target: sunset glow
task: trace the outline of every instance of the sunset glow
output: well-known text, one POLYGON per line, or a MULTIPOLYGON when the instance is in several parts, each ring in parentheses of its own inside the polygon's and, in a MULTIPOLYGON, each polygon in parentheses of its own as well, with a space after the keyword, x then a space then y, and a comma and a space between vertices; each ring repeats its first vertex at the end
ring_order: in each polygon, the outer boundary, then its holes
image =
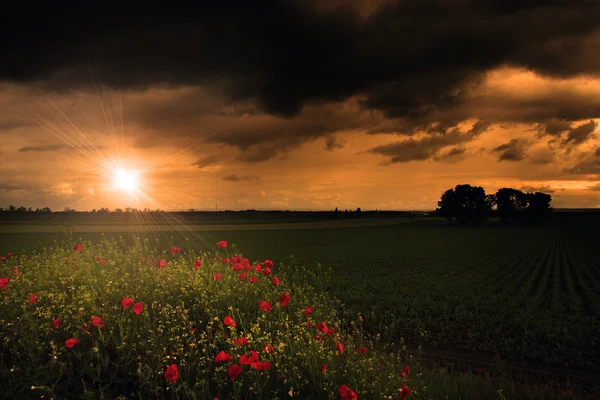
POLYGON ((114 181, 115 189, 126 192, 131 193, 135 193, 139 188, 139 173, 137 172, 128 170, 124 168, 119 168, 114 171, 114 181))

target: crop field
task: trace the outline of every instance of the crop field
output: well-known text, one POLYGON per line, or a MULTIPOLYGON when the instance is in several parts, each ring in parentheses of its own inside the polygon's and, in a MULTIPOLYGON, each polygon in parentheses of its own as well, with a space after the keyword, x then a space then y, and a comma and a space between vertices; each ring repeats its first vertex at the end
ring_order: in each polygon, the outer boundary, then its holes
POLYGON ((328 294, 341 300, 349 318, 363 317, 366 333, 378 334, 391 342, 402 338, 410 345, 477 355, 483 358, 533 362, 542 365, 580 367, 595 371, 600 367, 600 252, 593 224, 553 227, 510 227, 495 225, 476 227, 453 226, 436 219, 389 219, 385 220, 311 221, 209 223, 189 222, 177 228, 167 225, 121 225, 99 221, 70 221, 68 225, 28 222, 23 224, 7 223, 0 225, 0 254, 27 252, 65 240, 72 242, 122 236, 124 242, 133 243, 136 235, 167 246, 174 244, 185 250, 211 248, 221 238, 236 246, 240 253, 252 260, 263 258, 267 253, 275 263, 285 269, 322 267, 330 270, 330 278, 323 283, 328 294))

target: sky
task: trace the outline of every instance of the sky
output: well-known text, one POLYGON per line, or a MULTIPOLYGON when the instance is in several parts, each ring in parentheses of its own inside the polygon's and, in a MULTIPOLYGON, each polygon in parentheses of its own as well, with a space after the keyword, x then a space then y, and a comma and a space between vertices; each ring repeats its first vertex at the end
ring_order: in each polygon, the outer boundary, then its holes
POLYGON ((503 187, 550 193, 554 208, 600 208, 600 1, 470 0, 394 1, 390 0, 248 0, 171 6, 148 3, 143 8, 105 2, 101 7, 84 2, 60 9, 52 2, 15 2, 1 7, 9 23, 0 25, 0 207, 9 206, 91 209, 125 207, 176 209, 341 209, 432 210, 444 191, 461 183, 483 186, 489 194, 503 187))

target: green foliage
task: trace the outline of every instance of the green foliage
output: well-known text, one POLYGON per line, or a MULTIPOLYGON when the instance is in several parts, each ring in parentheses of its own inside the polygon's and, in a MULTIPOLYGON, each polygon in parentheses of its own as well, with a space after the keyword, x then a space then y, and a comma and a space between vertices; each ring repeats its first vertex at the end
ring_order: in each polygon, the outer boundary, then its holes
MULTIPOLYGON (((242 281, 240 273, 211 253, 188 250, 182 253, 157 250, 146 241, 138 240, 131 246, 123 241, 108 240, 95 244, 84 242, 80 253, 66 246, 46 248, 30 257, 14 256, 0 264, 0 277, 11 276, 0 304, 0 338, 2 345, 0 368, 3 395, 7 398, 142 398, 212 399, 216 398, 283 398, 287 397, 337 399, 340 385, 346 384, 362 398, 396 398, 405 380, 399 376, 408 355, 383 353, 360 332, 361 319, 343 322, 338 315, 338 303, 318 287, 323 284, 323 272, 276 264, 270 276, 252 269, 242 281), (243 373, 233 381, 226 370, 251 350, 258 350, 260 360, 271 363, 270 370, 258 370, 243 364, 243 373), (126 296, 144 305, 139 315, 121 303, 126 296), (172 363, 178 366, 179 378, 170 383, 163 374, 172 363), (221 350, 233 356, 230 362, 216 363, 214 358, 221 350), (336 332, 330 335, 317 331, 317 325, 323 321, 336 332), (259 300, 271 301, 272 311, 259 310, 259 300), (244 346, 235 345, 231 340, 245 335, 249 343, 244 346), (280 303, 280 295, 290 293, 291 301, 285 306, 280 303), (226 326, 223 322, 226 316, 232 317, 238 326, 226 326), (80 341, 72 348, 67 348, 66 341, 72 337, 80 341), (103 324, 91 325, 94 316, 101 317, 103 324), (338 341, 345 347, 342 355, 335 349, 338 341), (304 312, 311 305, 315 311, 308 317, 304 312), (159 259, 166 260, 166 267, 158 267, 159 259), (272 284, 272 276, 278 276, 280 284, 272 284), (218 282, 213 278, 218 272, 223 276, 218 282), (249 276, 256 277, 256 284, 249 283, 249 276), (273 346, 273 352, 264 351, 266 345, 273 346), (368 349, 364 354, 357 351, 360 346, 368 349), (33 293, 38 302, 28 300, 33 293), (320 371, 323 364, 328 366, 326 372, 320 371), (52 325, 58 317, 61 326, 52 325), (195 269, 197 259, 203 264, 195 269)), ((216 251, 222 258, 236 253, 235 247, 216 251)))

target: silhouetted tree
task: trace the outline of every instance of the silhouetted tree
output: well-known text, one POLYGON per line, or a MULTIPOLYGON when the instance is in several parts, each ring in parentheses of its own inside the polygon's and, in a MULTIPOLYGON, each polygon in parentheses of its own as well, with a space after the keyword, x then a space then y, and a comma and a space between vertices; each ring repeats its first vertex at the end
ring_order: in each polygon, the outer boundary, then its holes
POLYGON ((481 187, 464 184, 458 185, 453 189, 450 189, 443 193, 438 204, 439 208, 436 210, 439 215, 451 221, 454 217, 461 223, 465 223, 469 221, 475 223, 485 220, 491 207, 490 197, 486 195, 485 190, 481 187))
POLYGON ((526 196, 528 203, 526 211, 528 219, 535 223, 540 223, 548 220, 552 212, 552 207, 549 205, 552 199, 551 195, 540 192, 536 192, 534 193, 527 193, 526 196))
POLYGON ((356 217, 360 217, 362 211, 361 211, 360 207, 357 207, 356 212, 355 210, 355 215, 356 217))

